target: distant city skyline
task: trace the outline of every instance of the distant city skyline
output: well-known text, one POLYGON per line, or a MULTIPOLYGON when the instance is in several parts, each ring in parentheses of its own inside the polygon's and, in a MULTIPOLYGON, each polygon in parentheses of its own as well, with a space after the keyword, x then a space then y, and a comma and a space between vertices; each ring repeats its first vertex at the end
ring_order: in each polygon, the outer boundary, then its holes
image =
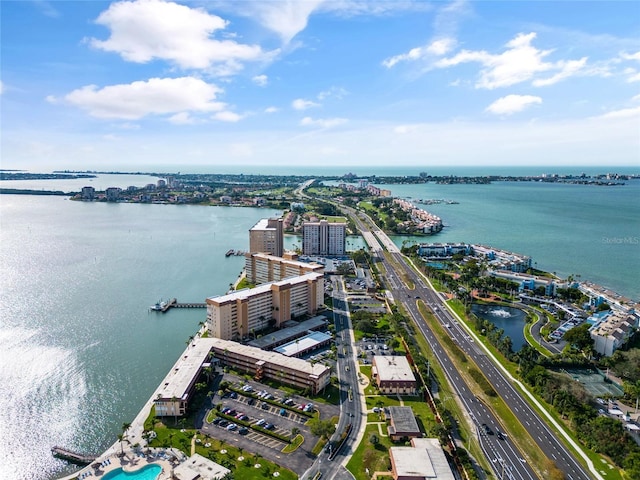
POLYGON ((39 170, 62 169, 127 170, 128 166, 161 170, 163 165, 208 166, 360 166, 364 167, 501 165, 580 166, 640 166, 640 16, 635 1, 426 2, 422 1, 190 1, 134 0, 110 2, 32 1, 2 1, 0 107, 2 123, 0 134, 2 168, 39 170))

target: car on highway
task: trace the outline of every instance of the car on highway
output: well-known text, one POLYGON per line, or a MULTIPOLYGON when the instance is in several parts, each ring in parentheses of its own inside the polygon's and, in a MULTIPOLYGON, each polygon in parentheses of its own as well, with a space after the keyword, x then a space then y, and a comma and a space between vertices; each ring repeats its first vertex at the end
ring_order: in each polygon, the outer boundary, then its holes
POLYGON ((482 425, 482 429, 483 427, 485 433, 489 435, 493 435, 494 433, 490 427, 485 423, 483 423, 482 425))

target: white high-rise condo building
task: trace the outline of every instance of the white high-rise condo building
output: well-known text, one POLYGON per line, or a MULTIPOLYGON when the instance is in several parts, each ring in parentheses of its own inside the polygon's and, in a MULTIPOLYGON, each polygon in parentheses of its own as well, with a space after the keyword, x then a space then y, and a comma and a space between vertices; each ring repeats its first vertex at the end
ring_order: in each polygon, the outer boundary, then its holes
POLYGON ((346 236, 346 223, 343 222, 339 223, 329 222, 325 219, 318 222, 304 222, 302 232, 303 236, 302 247, 303 254, 310 255, 341 256, 345 254, 346 236))

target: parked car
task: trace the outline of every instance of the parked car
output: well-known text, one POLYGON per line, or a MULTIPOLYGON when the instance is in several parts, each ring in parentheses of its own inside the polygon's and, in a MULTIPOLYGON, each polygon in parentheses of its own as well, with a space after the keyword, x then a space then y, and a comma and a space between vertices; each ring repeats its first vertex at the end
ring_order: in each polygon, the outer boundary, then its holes
POLYGON ((226 430, 231 431, 235 430, 237 427, 238 426, 234 423, 230 423, 226 428, 226 430))
POLYGON ((257 426, 261 426, 265 424, 266 422, 266 420, 264 419, 259 419, 256 423, 257 426))
POLYGON ((287 413, 286 409, 282 408, 281 408, 279 413, 280 413, 281 416, 286 416, 287 414, 287 413))

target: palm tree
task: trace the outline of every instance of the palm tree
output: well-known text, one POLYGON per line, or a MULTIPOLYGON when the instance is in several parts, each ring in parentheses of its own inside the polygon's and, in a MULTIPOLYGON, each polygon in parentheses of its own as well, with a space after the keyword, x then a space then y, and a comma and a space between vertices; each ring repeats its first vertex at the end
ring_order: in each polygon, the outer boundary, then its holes
POLYGON ((171 399, 172 411, 174 415, 174 425, 177 424, 177 416, 176 407, 175 403, 177 402, 177 397, 173 396, 171 399))
POLYGON ((294 426, 291 430, 291 437, 289 438, 293 439, 300 431, 299 428, 295 427, 294 426))
POLYGON ((120 456, 124 456, 123 446, 124 440, 125 442, 126 436, 123 434, 118 434, 117 436, 121 446, 121 452, 120 456))

